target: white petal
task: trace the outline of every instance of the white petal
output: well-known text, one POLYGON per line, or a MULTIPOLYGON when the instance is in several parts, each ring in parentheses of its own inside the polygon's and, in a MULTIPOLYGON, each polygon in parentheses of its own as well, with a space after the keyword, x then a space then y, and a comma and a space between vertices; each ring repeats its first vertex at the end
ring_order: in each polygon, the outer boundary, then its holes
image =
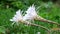
POLYGON ((31 15, 27 14, 23 17, 24 20, 28 20, 31 19, 29 20, 33 19, 31 15))
POLYGON ((37 13, 35 9, 35 6, 33 4, 31 7, 30 6, 26 12, 27 14, 36 15, 37 13))
POLYGON ((33 18, 37 16, 37 11, 36 13, 35 6, 33 5, 29 7, 26 12, 28 14, 25 15, 23 19, 27 20, 28 19, 35 19, 33 18))
POLYGON ((16 13, 16 15, 13 15, 15 16, 11 19, 9 20, 12 21, 17 22, 21 20, 22 20, 22 16, 20 11, 19 9, 16 13))
POLYGON ((27 9, 26 13, 29 13, 36 12, 35 7, 33 4, 32 6, 31 6, 27 9))
POLYGON ((18 10, 16 13, 16 15, 20 15, 21 17, 21 10, 18 10))
POLYGON ((20 13, 21 10, 19 10, 15 13, 17 14, 20 13))
POLYGON ((13 21, 17 22, 18 21, 16 17, 13 17, 13 21))
POLYGON ((10 19, 10 21, 13 21, 13 19, 10 19))

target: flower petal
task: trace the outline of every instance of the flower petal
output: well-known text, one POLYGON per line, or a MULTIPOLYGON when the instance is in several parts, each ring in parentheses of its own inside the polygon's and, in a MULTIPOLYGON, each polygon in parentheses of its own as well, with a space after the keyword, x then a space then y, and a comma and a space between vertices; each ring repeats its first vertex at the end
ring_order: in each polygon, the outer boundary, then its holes
POLYGON ((21 10, 19 10, 16 12, 16 16, 15 14, 14 17, 11 19, 9 20, 12 21, 17 22, 21 20, 22 20, 21 10))
POLYGON ((35 19, 33 18, 37 16, 37 11, 36 13, 35 6, 33 5, 29 7, 26 12, 27 14, 22 18, 26 20, 31 19, 35 19))

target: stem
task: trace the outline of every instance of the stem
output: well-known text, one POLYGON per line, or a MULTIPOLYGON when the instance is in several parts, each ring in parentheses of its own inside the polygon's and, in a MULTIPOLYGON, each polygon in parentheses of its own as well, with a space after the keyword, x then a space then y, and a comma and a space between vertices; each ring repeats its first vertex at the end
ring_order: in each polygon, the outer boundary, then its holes
POLYGON ((59 30, 60 32, 60 28, 53 28, 50 30, 55 31, 59 30))
POLYGON ((56 22, 49 20, 45 19, 40 16, 39 17, 38 15, 36 19, 41 21, 44 22, 48 23, 55 24, 59 26, 60 26, 60 24, 59 24, 56 22))
POLYGON ((48 31, 49 32, 51 31, 47 28, 43 26, 31 23, 27 21, 22 21, 22 23, 27 24, 33 26, 37 26, 42 28, 48 31))

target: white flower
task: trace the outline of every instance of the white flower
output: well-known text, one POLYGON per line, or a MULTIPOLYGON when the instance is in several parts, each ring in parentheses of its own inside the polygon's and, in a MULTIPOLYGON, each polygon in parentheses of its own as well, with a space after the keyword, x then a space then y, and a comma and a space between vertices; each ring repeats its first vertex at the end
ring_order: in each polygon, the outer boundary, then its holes
POLYGON ((26 15, 23 17, 24 20, 33 19, 37 16, 37 11, 36 13, 35 6, 33 5, 29 7, 26 12, 28 14, 24 14, 26 15))
POLYGON ((16 13, 16 15, 13 15, 15 16, 11 19, 9 20, 12 21, 17 22, 21 20, 22 20, 22 16, 20 11, 22 10, 18 10, 16 13))
POLYGON ((28 14, 24 14, 26 15, 22 17, 21 12, 20 11, 22 10, 18 10, 16 13, 16 15, 13 15, 15 16, 11 19, 9 20, 15 22, 23 21, 30 20, 34 19, 37 15, 37 13, 35 9, 35 6, 33 5, 29 7, 26 12, 28 14))

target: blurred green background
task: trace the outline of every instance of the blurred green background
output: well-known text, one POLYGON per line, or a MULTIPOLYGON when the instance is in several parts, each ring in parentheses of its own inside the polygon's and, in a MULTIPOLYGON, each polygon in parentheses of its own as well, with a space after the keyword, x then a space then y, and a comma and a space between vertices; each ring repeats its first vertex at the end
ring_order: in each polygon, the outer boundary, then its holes
MULTIPOLYGON (((32 5, 33 3, 35 5, 39 16, 42 16, 43 18, 51 20, 59 23, 60 25, 60 0, 0 0, 0 34, 37 34, 39 31, 41 34, 45 34, 49 33, 45 30, 39 27, 33 26, 27 26, 23 24, 19 24, 19 25, 14 24, 13 27, 11 24, 14 22, 10 22, 10 19, 14 16, 16 11, 20 9, 23 10, 23 14, 28 8, 28 7, 32 5), (38 8, 38 9, 37 10, 37 8, 38 8)), ((34 23, 37 24, 41 25, 49 29, 55 28, 59 28, 60 27, 54 24, 51 24, 43 22, 40 22, 36 20, 34 20, 34 23)), ((51 34, 59 34, 60 32, 58 31, 52 31, 51 34)))

